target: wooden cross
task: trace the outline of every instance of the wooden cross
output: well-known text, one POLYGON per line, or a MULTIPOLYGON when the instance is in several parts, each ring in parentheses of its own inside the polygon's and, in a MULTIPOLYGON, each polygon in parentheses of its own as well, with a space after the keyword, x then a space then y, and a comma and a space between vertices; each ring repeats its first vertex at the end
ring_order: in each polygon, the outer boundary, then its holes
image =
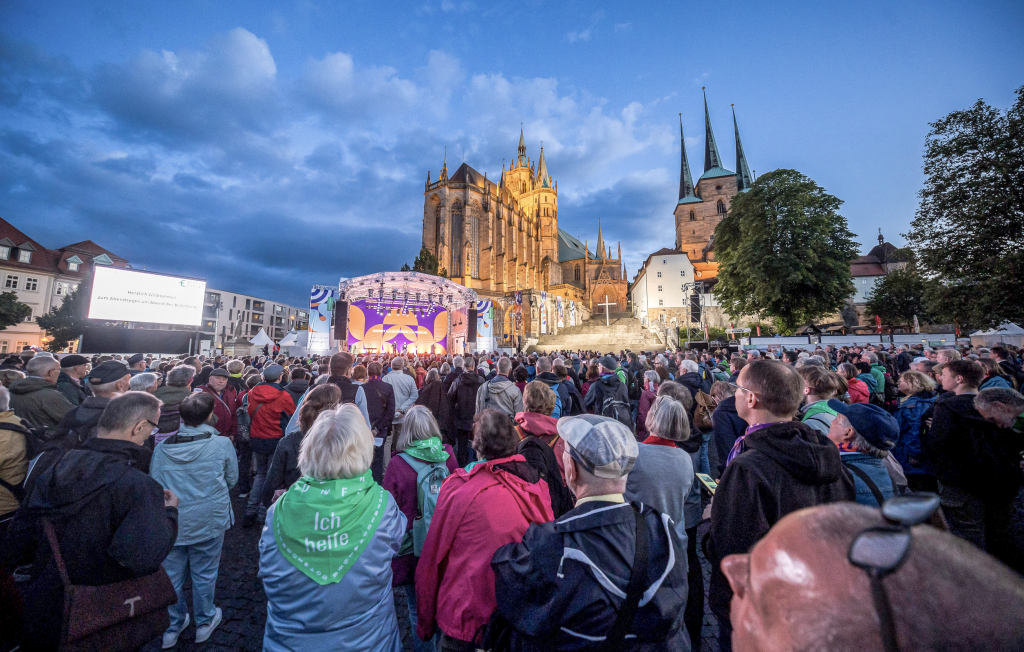
POLYGON ((606 326, 610 325, 609 307, 613 305, 617 305, 617 302, 609 302, 609 299, 608 295, 605 295, 605 303, 599 303, 598 306, 601 307, 601 306, 605 307, 606 315, 606 326))

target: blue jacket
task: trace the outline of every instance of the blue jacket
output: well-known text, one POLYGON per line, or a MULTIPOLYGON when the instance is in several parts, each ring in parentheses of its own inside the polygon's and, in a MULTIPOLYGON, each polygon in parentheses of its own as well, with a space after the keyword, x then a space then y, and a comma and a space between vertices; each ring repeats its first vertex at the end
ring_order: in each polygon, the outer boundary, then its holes
POLYGON ((179 499, 179 521, 176 545, 190 545, 208 540, 218 536, 233 525, 233 513, 228 492, 238 481, 237 459, 231 439, 219 435, 214 426, 206 425, 191 427, 182 424, 177 434, 165 440, 156 446, 150 467, 150 475, 165 488, 175 493, 179 499), (191 441, 179 442, 182 437, 201 437, 191 441))
MULTIPOLYGON (((892 498, 895 490, 883 460, 864 453, 853 453, 841 452, 841 460, 847 467, 854 466, 866 473, 878 488, 884 499, 892 498)), ((856 488, 856 502, 871 507, 879 507, 879 503, 871 490, 858 474, 851 472, 856 488)))
POLYGON ((1007 379, 1000 375, 996 375, 988 378, 983 382, 979 388, 979 390, 990 388, 1002 388, 1013 389, 1012 385, 1007 379))
POLYGON ((907 398, 893 415, 900 427, 900 433, 895 448, 891 451, 903 468, 905 475, 919 475, 932 474, 932 470, 923 458, 920 434, 924 415, 934 405, 935 397, 926 398, 915 395, 907 398), (916 464, 910 461, 915 460, 916 464))
POLYGON ((341 650, 358 650, 368 652, 400 652, 403 648, 396 615, 392 587, 392 560, 398 552, 408 522, 389 493, 387 507, 372 540, 345 576, 337 583, 319 585, 286 560, 278 548, 272 529, 274 506, 268 510, 265 527, 259 543, 260 559, 259 576, 262 580, 267 598, 267 617, 263 647, 266 652, 323 652, 341 650))

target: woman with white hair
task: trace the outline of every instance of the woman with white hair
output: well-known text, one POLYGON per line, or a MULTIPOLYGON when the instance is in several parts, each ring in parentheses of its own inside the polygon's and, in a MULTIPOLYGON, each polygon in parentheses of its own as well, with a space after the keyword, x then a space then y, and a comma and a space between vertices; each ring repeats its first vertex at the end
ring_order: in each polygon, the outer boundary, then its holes
POLYGON ((298 459, 302 477, 269 509, 260 543, 260 572, 268 602, 264 646, 268 652, 335 650, 402 651, 392 592, 392 560, 398 552, 406 527, 406 519, 389 493, 373 481, 370 469, 373 453, 373 439, 360 410, 350 403, 321 413, 302 440, 298 459))

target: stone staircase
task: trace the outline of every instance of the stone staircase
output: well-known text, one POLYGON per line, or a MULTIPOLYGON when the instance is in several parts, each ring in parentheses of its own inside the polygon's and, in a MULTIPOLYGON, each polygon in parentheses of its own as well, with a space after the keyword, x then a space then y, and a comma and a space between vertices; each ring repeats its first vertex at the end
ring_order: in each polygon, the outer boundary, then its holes
POLYGON ((536 343, 528 348, 527 352, 548 352, 562 350, 591 350, 605 353, 628 349, 635 352, 647 350, 664 350, 664 344, 652 333, 643 327, 639 319, 635 318, 629 313, 612 313, 609 317, 611 322, 606 325, 605 314, 595 313, 592 318, 579 325, 560 329, 557 334, 542 335, 536 343))

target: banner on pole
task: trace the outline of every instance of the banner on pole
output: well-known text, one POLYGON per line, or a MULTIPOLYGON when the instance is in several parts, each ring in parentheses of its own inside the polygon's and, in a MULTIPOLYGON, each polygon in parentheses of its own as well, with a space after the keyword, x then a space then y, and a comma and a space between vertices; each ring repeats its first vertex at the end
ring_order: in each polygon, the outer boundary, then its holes
POLYGON ((570 299, 569 304, 569 322, 570 326, 576 326, 576 302, 570 299))
POLYGON ((547 293, 544 291, 541 292, 540 307, 540 334, 547 334, 547 293))
POLYGON ((477 350, 482 351, 491 351, 495 349, 493 329, 494 306, 492 301, 477 301, 477 350))
POLYGON ((556 302, 557 326, 559 329, 564 328, 565 324, 564 312, 563 303, 563 298, 560 296, 556 296, 556 302))
POLYGON ((332 317, 334 310, 334 289, 321 286, 314 286, 311 291, 310 298, 310 313, 308 325, 309 336, 307 350, 313 352, 327 352, 330 348, 330 338, 332 317))

